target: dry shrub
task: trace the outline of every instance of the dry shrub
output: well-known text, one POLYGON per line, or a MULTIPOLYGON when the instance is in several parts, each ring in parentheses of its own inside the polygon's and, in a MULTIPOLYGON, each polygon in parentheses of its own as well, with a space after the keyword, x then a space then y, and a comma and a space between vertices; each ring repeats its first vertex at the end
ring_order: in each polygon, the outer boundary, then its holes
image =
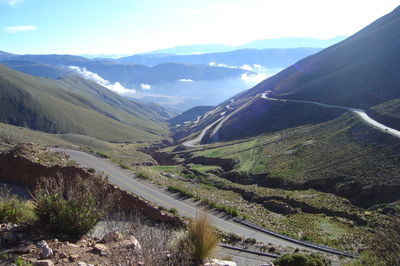
POLYGON ((90 231, 107 213, 112 208, 116 198, 116 194, 110 191, 110 187, 106 179, 100 176, 92 176, 85 178, 79 176, 70 178, 60 175, 56 178, 43 178, 39 183, 34 193, 34 198, 36 207, 35 210, 37 216, 42 225, 51 233, 70 239, 78 239, 90 231))
POLYGON ((209 258, 216 253, 219 241, 218 236, 211 224, 206 214, 202 213, 191 221, 186 232, 180 237, 178 237, 176 248, 176 250, 186 253, 189 257, 192 264, 196 265, 200 265, 204 263, 205 259, 209 258))
POLYGON ((182 266, 191 265, 190 254, 186 253, 185 250, 178 250, 170 243, 175 243, 177 232, 172 228, 166 225, 153 223, 140 212, 130 212, 130 213, 118 211, 111 214, 103 225, 103 232, 99 232, 100 236, 112 231, 118 231, 125 237, 132 234, 139 242, 141 246, 141 251, 139 252, 133 249, 124 249, 118 248, 118 242, 114 244, 114 248, 111 250, 110 259, 114 265, 122 264, 123 265, 129 265, 129 262, 141 262, 147 266, 165 265, 169 266, 182 265, 182 266))
POLYGON ((388 265, 400 265, 400 218, 395 218, 387 225, 386 230, 381 230, 377 233, 373 239, 372 244, 372 251, 380 260, 388 265))

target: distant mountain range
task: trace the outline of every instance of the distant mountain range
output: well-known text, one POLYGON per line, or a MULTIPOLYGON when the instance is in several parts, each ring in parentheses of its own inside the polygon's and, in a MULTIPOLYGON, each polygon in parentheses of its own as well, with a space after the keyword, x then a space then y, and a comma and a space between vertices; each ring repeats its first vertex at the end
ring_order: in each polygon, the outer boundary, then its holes
POLYGON ((281 69, 302 58, 319 51, 319 48, 300 48, 298 49, 268 49, 264 50, 252 49, 246 49, 229 52, 187 56, 155 55, 142 55, 123 58, 118 60, 104 59, 89 59, 81 56, 65 55, 19 55, 7 53, 0 53, 0 62, 18 71, 36 76, 54 79, 68 75, 76 74, 96 82, 123 95, 140 99, 147 102, 157 102, 169 107, 177 113, 198 105, 213 105, 239 92, 247 89, 268 76, 276 73, 281 69))
POLYGON ((20 71, 27 73, 45 77, 51 77, 57 74, 64 75, 71 72, 68 67, 75 67, 84 68, 89 71, 98 75, 111 82, 118 82, 130 89, 134 85, 179 81, 181 79, 189 79, 194 81, 205 80, 214 80, 238 77, 242 74, 250 72, 245 70, 228 68, 221 67, 217 68, 206 65, 201 65, 170 63, 160 64, 153 67, 149 67, 142 65, 131 65, 123 64, 109 60, 93 60, 78 56, 66 55, 24 55, 0 54, 0 62, 20 71), (40 69, 37 63, 41 64, 40 69))
POLYGON ((167 62, 180 63, 202 64, 226 67, 246 68, 253 71, 262 71, 262 69, 281 69, 309 55, 319 52, 323 48, 312 48, 268 49, 252 49, 248 48, 226 52, 209 53, 189 55, 154 54, 147 54, 135 55, 114 60, 118 62, 129 64, 141 64, 149 66, 153 66, 167 62))
POLYGON ((262 49, 275 48, 287 49, 288 48, 302 48, 306 47, 311 48, 325 48, 330 46, 345 39, 347 36, 339 36, 328 39, 322 39, 303 37, 287 37, 271 39, 265 39, 253 41, 242 45, 234 46, 225 45, 219 44, 205 44, 187 45, 177 46, 172 48, 160 49, 153 51, 142 54, 168 54, 185 55, 203 53, 224 52, 241 49, 248 48, 262 49))
MULTIPOLYGON (((157 102, 169 107, 176 112, 180 112, 197 105, 213 105, 239 92, 249 88, 258 82, 301 59, 318 52, 321 48, 281 48, 276 49, 243 49, 227 52, 211 53, 196 55, 149 54, 135 55, 118 59, 103 58, 92 59, 80 56, 68 55, 20 55, 0 52, 0 63, 27 74, 53 79, 73 74, 79 75, 126 96, 142 99, 147 102, 157 102)), ((293 47, 297 44, 322 45, 323 41, 309 38, 284 38, 254 42, 252 45, 262 47, 261 42, 282 46, 284 42, 292 42, 293 47)), ((324 42, 332 41, 338 41, 338 39, 332 39, 324 42)))

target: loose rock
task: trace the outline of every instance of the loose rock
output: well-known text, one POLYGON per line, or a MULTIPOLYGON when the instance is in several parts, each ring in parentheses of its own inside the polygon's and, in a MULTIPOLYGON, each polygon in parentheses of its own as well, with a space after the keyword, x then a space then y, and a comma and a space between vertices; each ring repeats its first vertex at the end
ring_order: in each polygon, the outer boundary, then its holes
POLYGON ((37 247, 41 249, 41 251, 39 255, 41 259, 46 259, 52 256, 53 255, 53 251, 48 245, 48 243, 44 240, 37 242, 37 247))
POLYGON ((103 241, 108 242, 114 241, 118 241, 122 239, 122 234, 120 232, 116 231, 112 231, 108 233, 103 236, 103 241))
POLYGON ((92 251, 95 253, 99 254, 103 256, 107 256, 108 254, 108 247, 102 244, 95 244, 92 251))
POLYGON ((54 266, 54 263, 50 260, 40 260, 36 262, 32 265, 35 266, 54 266))

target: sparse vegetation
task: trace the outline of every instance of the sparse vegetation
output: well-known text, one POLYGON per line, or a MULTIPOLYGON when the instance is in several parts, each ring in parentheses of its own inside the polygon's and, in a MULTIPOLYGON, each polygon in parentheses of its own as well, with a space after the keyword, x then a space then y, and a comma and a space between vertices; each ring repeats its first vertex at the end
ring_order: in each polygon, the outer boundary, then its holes
POLYGON ((30 201, 18 199, 16 195, 12 195, 7 187, 3 186, 4 187, 0 187, 0 223, 12 223, 31 222, 37 220, 34 212, 34 205, 30 201))
POLYGON ((31 266, 32 264, 20 257, 17 257, 15 260, 15 265, 18 266, 31 266))
POLYGON ((192 259, 193 257, 193 262, 197 265, 201 265, 205 259, 215 254, 218 244, 219 240, 217 235, 210 223, 206 215, 203 213, 197 216, 197 218, 192 220, 188 226, 188 230, 184 237, 180 241, 182 242, 178 245, 181 247, 186 246, 189 248, 192 259))
POLYGON ((169 211, 169 212, 176 215, 178 212, 179 211, 175 208, 171 208, 167 210, 169 211))
POLYGON ((190 192, 190 191, 183 189, 179 187, 174 186, 170 186, 169 185, 168 190, 174 193, 179 193, 180 196, 188 198, 192 198, 194 197, 193 193, 190 192))
POLYGON ((327 266, 331 265, 331 262, 318 253, 314 253, 309 255, 300 254, 298 253, 295 253, 291 254, 287 254, 279 258, 274 261, 274 264, 278 266, 327 266))
POLYGON ((99 151, 95 153, 97 154, 95 155, 98 155, 100 157, 110 159, 111 158, 108 154, 104 152, 99 151))
POLYGON ((126 169, 130 169, 130 167, 125 164, 121 162, 118 163, 118 164, 121 168, 126 169))
POLYGON ((366 265, 383 266, 400 265, 400 218, 395 218, 385 226, 387 228, 383 228, 377 232, 371 240, 370 247, 371 245, 371 249, 363 252, 361 256, 358 260, 354 262, 353 266, 366 265))
POLYGON ((50 179, 52 178, 43 179, 38 188, 34 193, 36 206, 35 211, 40 223, 50 232, 56 235, 64 236, 68 238, 77 239, 91 230, 107 213, 116 198, 108 189, 107 182, 102 178, 98 176, 91 178, 85 178, 77 177, 73 180, 61 176, 57 179, 50 179))
POLYGON ((257 242, 255 238, 246 238, 244 241, 244 243, 248 244, 253 245, 257 242))

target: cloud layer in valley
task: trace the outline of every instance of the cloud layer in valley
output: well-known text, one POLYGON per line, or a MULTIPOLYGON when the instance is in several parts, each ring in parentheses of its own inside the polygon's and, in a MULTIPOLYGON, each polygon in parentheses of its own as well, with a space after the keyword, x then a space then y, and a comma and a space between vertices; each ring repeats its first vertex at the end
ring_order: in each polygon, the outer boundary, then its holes
POLYGON ((86 68, 82 68, 77 66, 68 66, 69 69, 74 71, 83 77, 89 80, 91 80, 95 82, 100 85, 101 85, 118 94, 123 95, 130 96, 132 96, 137 92, 133 89, 128 89, 123 86, 118 82, 112 83, 109 81, 103 78, 97 74, 93 72, 88 71, 86 68))
POLYGON ((263 73, 259 74, 251 74, 243 73, 245 74, 241 74, 241 79, 245 81, 247 83, 252 86, 257 84, 269 77, 269 75, 263 73))

